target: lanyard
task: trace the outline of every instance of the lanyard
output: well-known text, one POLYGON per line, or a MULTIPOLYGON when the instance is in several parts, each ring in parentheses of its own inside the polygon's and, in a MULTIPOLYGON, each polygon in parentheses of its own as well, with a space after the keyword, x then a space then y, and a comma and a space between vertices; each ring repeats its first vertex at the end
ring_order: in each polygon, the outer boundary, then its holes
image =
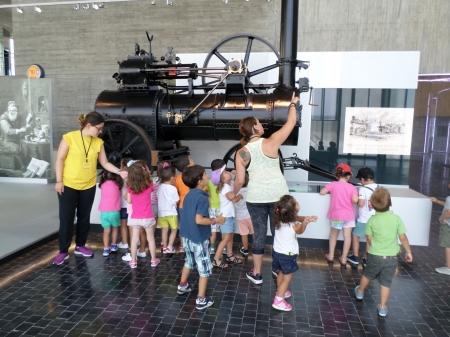
POLYGON ((82 141, 85 154, 86 162, 87 164, 88 160, 88 155, 92 142, 92 135, 91 137, 91 141, 87 150, 86 152, 86 150, 83 137, 81 130, 80 131, 82 141))

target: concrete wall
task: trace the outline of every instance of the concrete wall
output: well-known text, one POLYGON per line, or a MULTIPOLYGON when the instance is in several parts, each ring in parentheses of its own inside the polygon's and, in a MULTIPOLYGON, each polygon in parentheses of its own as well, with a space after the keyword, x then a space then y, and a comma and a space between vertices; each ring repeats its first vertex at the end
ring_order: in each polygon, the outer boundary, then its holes
MULTIPOLYGON (((92 110, 97 95, 104 89, 113 89, 117 86, 111 76, 117 69, 116 61, 125 59, 127 55, 133 53, 135 41, 148 51, 145 35, 145 30, 154 35, 153 52, 157 58, 165 54, 167 45, 172 45, 177 53, 207 52, 224 37, 239 33, 254 33, 266 39, 278 48, 279 44, 280 8, 281 0, 274 0, 269 3, 262 0, 255 1, 231 0, 226 4, 219 0, 173 0, 174 6, 167 6, 163 0, 157 0, 158 6, 151 6, 149 1, 141 2, 106 3, 103 10, 82 10, 74 11, 70 5, 44 7, 40 15, 29 8, 22 14, 12 11, 13 30, 16 46, 16 75, 25 75, 27 67, 34 62, 44 66, 46 77, 53 79, 54 140, 58 143, 62 133, 77 127, 75 114, 92 110)), ((449 38, 450 32, 448 0, 381 0, 372 2, 356 0, 300 0, 299 51, 360 51, 383 50, 421 50, 421 73, 450 72, 449 38)), ((245 50, 245 45, 231 45, 223 51, 245 50)), ((254 51, 267 51, 255 43, 254 51)))

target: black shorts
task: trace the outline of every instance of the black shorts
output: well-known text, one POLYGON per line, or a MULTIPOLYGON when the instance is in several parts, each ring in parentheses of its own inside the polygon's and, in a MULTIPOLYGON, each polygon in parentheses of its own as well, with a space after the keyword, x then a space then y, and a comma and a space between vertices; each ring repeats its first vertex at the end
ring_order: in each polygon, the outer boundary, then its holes
POLYGON ((393 278, 395 274, 398 263, 397 256, 380 256, 368 254, 367 265, 364 271, 363 275, 372 281, 372 280, 377 279, 381 285, 385 287, 390 288, 393 278))
POLYGON ((121 208, 120 213, 120 219, 128 219, 128 217, 127 208, 121 208))

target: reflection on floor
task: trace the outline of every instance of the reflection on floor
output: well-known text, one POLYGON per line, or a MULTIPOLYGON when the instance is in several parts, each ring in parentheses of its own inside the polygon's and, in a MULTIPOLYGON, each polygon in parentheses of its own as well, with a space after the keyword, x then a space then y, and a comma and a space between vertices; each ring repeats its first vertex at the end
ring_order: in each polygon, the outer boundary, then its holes
MULTIPOLYGON (((100 234, 91 234, 88 242, 95 251, 94 259, 71 257, 65 265, 54 267, 51 262, 58 250, 56 241, 47 244, 0 267, 0 336, 268 336, 450 336, 450 276, 436 274, 433 268, 443 266, 444 250, 437 245, 438 228, 437 221, 441 208, 434 205, 429 247, 413 247, 414 263, 408 264, 400 257, 398 272, 393 282, 388 316, 382 319, 377 316, 376 305, 379 300, 379 286, 377 282, 371 284, 363 301, 356 301, 352 291, 361 278, 362 268, 354 269, 341 267, 336 263, 332 266, 328 265, 323 257, 325 250, 300 248, 299 260, 300 270, 295 273, 291 288, 293 295, 288 301, 295 309, 287 313, 276 311, 271 306, 276 287, 271 274, 270 253, 271 247, 267 247, 263 268, 264 283, 257 287, 246 279, 245 273, 252 264, 251 255, 242 266, 237 266, 224 270, 215 270, 209 281, 207 294, 215 297, 215 304, 203 312, 194 309, 198 275, 195 271, 188 280, 194 285, 194 291, 188 295, 177 295, 176 290, 183 264, 182 255, 164 257, 159 267, 151 268, 148 257, 139 261, 138 269, 132 270, 120 258, 124 251, 103 259, 101 254, 102 244, 100 234)), ((425 194, 443 198, 449 193, 446 185, 449 169, 443 166, 444 162, 430 162, 411 156, 410 186, 425 194)))

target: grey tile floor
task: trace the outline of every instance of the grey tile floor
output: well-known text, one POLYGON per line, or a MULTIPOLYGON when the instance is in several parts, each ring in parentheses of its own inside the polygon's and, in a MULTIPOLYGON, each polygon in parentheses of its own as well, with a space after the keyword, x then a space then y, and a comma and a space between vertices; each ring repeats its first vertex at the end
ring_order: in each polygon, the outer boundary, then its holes
MULTIPOLYGON (((440 275, 434 272, 434 268, 444 265, 444 250, 437 245, 438 229, 437 219, 442 209, 434 204, 429 247, 413 247, 414 263, 408 264, 400 257, 397 275, 394 279, 389 304, 390 311, 386 318, 378 317, 376 308, 379 298, 379 285, 375 282, 370 285, 363 301, 355 301, 353 290, 360 280, 362 268, 355 269, 327 264, 322 255, 326 252, 321 249, 301 248, 298 261, 300 269, 294 276, 291 288, 293 295, 288 301, 295 307, 288 313, 276 311, 271 306, 276 286, 271 274, 270 246, 268 246, 263 265, 264 284, 256 287, 246 279, 245 273, 252 265, 251 255, 242 265, 223 270, 215 270, 209 281, 207 294, 215 298, 214 305, 203 312, 194 309, 198 275, 195 271, 190 276, 188 281, 194 285, 194 292, 186 295, 177 295, 176 290, 183 264, 183 255, 165 256, 158 267, 151 269, 148 257, 139 261, 138 269, 132 270, 120 258, 124 251, 103 259, 101 234, 91 233, 88 242, 95 251, 95 256, 91 259, 71 257, 66 265, 55 267, 50 263, 59 249, 56 240, 42 246, 0 267, 0 336, 235 336, 450 336, 450 276, 440 275)), ((410 187, 420 192, 443 199, 448 193, 446 183, 449 178, 449 171, 438 158, 431 163, 419 157, 410 160, 410 187)))

